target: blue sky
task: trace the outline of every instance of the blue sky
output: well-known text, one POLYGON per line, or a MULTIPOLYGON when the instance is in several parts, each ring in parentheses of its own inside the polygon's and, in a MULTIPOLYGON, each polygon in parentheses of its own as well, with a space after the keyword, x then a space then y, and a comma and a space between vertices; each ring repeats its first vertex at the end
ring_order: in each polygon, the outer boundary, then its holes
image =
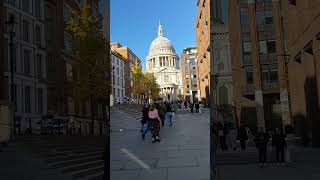
POLYGON ((144 64, 151 43, 157 35, 158 22, 160 20, 164 30, 164 35, 171 40, 179 57, 181 56, 182 49, 186 47, 195 46, 196 44, 195 38, 194 23, 197 11, 196 0, 110 0, 110 28, 111 42, 119 42, 123 46, 127 46, 141 59, 144 64))

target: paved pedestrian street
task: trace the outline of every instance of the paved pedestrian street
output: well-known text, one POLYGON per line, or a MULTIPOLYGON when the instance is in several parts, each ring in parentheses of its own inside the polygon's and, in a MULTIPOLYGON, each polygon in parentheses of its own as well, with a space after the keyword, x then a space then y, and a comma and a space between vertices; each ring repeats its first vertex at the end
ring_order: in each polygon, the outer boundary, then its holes
MULTIPOLYGON (((174 117, 173 126, 169 127, 167 123, 160 131, 161 142, 152 144, 150 132, 147 135, 145 141, 142 140, 140 131, 141 125, 137 118, 127 111, 120 108, 114 108, 111 112, 111 156, 111 180, 143 180, 147 179, 160 180, 175 180, 179 179, 188 180, 209 180, 210 156, 210 148, 209 143, 210 137, 208 124, 210 115, 208 111, 201 114, 193 114, 183 111, 179 111, 174 117)), ((141 109, 137 109, 141 114, 141 109)))

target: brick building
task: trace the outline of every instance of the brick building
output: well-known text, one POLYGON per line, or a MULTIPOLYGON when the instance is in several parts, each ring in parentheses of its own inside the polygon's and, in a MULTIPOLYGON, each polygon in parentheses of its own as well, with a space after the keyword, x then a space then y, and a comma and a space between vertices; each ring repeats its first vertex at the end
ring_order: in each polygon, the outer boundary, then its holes
POLYGON ((308 136, 313 139, 313 145, 319 147, 320 145, 320 135, 319 131, 320 125, 319 117, 320 84, 320 34, 320 0, 289 0, 287 1, 282 1, 281 5, 284 18, 284 30, 288 59, 288 74, 290 98, 291 116, 296 130, 299 135, 308 136))
POLYGON ((140 97, 136 97, 133 93, 132 90, 133 84, 131 68, 137 63, 141 68, 141 61, 134 53, 129 47, 123 46, 120 43, 116 42, 111 44, 111 49, 119 53, 126 61, 124 69, 125 71, 125 76, 124 74, 125 80, 125 97, 130 98, 137 100, 141 98, 140 97))
POLYGON ((241 125, 248 126, 254 129, 258 127, 272 128, 279 127, 291 124, 289 113, 288 96, 286 76, 285 56, 283 42, 283 35, 281 25, 281 13, 278 2, 273 0, 242 0, 238 1, 229 1, 229 29, 230 51, 232 66, 235 112, 241 125))
POLYGON ((197 3, 198 9, 197 16, 195 21, 196 43, 197 50, 198 54, 197 62, 198 70, 197 86, 199 90, 198 98, 203 101, 209 102, 210 92, 210 69, 211 65, 210 56, 210 51, 211 39, 210 41, 211 34, 211 30, 212 30, 211 26, 213 18, 209 18, 211 17, 211 10, 213 6, 213 1, 209 0, 198 0, 197 3))

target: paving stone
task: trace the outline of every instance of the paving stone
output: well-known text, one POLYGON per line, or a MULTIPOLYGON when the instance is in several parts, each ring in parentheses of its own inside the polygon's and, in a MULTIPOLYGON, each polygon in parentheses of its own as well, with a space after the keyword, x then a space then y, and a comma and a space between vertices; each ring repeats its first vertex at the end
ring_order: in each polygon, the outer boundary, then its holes
POLYGON ((210 177, 210 169, 208 166, 207 168, 201 167, 180 167, 178 168, 168 168, 168 180, 175 180, 179 179, 188 180, 194 180, 209 179, 210 177))
POLYGON ((166 180, 167 178, 167 168, 161 168, 157 169, 153 169, 149 171, 147 170, 142 170, 140 173, 138 180, 166 180))
POLYGON ((139 175, 140 171, 141 170, 122 170, 118 171, 111 171, 110 176, 110 180, 138 180, 139 175))
POLYGON ((157 167, 187 167, 198 166, 197 162, 195 157, 186 157, 184 158, 176 158, 160 159, 160 160, 157 167))

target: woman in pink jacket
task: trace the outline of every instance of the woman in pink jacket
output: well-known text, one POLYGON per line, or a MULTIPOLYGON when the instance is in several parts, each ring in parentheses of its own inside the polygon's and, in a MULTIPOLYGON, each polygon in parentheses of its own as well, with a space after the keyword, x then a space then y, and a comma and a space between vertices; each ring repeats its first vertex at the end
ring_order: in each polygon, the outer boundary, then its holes
POLYGON ((152 141, 153 143, 157 141, 160 142, 159 134, 160 128, 161 120, 159 116, 158 111, 153 103, 150 107, 148 114, 149 118, 149 122, 151 130, 152 136, 152 141))

